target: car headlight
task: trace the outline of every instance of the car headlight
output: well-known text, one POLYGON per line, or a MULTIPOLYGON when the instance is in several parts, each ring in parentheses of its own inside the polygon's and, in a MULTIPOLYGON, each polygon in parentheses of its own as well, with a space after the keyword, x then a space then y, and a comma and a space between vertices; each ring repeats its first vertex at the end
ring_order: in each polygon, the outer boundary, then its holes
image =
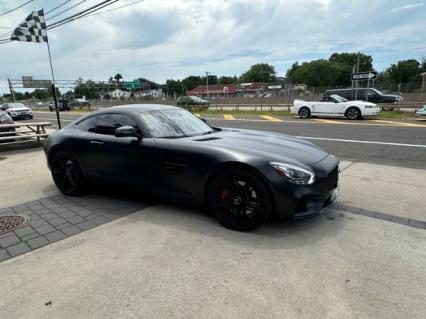
POLYGON ((365 105, 364 108, 368 109, 372 108, 371 109, 376 107, 372 105, 365 105))
POLYGON ((289 182, 294 184, 305 185, 313 184, 315 180, 315 175, 313 171, 303 168, 293 164, 276 162, 270 162, 270 164, 275 171, 282 177, 286 179, 289 182))
POLYGON ((10 119, 9 115, 5 114, 1 114, 0 117, 0 122, 6 121, 10 119))

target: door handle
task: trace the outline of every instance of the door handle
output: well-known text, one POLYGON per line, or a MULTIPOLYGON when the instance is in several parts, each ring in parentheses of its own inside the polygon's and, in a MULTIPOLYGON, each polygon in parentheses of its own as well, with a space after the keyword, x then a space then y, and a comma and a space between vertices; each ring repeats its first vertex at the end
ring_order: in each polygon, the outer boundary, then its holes
POLYGON ((91 140, 90 143, 93 145, 100 146, 104 144, 103 142, 95 140, 91 140))

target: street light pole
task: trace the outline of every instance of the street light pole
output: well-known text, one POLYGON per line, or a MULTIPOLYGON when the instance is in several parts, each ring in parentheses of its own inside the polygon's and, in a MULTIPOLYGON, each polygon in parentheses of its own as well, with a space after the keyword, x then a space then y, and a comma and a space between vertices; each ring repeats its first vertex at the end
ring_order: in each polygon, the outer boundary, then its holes
POLYGON ((206 72, 206 83, 207 97, 208 101, 209 99, 209 84, 208 79, 209 81, 209 76, 210 72, 206 72))

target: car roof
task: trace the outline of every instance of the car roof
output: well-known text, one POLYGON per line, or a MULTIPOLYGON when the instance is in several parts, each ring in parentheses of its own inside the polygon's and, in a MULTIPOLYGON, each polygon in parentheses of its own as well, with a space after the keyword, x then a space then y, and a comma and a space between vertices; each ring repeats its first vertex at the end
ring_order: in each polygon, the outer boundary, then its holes
POLYGON ((116 111, 118 112, 123 111, 133 113, 138 113, 146 111, 156 111, 172 109, 180 109, 180 108, 169 105, 159 104, 129 104, 127 105, 123 105, 110 107, 103 109, 98 110, 96 113, 107 113, 116 111))

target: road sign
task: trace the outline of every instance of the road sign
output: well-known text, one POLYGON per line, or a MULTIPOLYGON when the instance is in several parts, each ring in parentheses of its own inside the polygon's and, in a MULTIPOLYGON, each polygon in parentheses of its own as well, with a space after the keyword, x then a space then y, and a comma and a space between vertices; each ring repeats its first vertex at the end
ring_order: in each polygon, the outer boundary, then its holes
POLYGON ((22 83, 24 88, 50 88, 51 84, 52 84, 51 80, 34 80, 32 76, 22 76, 22 83))
POLYGON ((362 72, 352 73, 352 79, 353 81, 368 80, 372 80, 376 79, 377 75, 377 72, 373 71, 369 71, 367 72, 362 72))
POLYGON ((125 88, 128 89, 139 89, 141 88, 141 84, 140 81, 136 81, 137 80, 133 81, 125 81, 124 84, 125 88))

